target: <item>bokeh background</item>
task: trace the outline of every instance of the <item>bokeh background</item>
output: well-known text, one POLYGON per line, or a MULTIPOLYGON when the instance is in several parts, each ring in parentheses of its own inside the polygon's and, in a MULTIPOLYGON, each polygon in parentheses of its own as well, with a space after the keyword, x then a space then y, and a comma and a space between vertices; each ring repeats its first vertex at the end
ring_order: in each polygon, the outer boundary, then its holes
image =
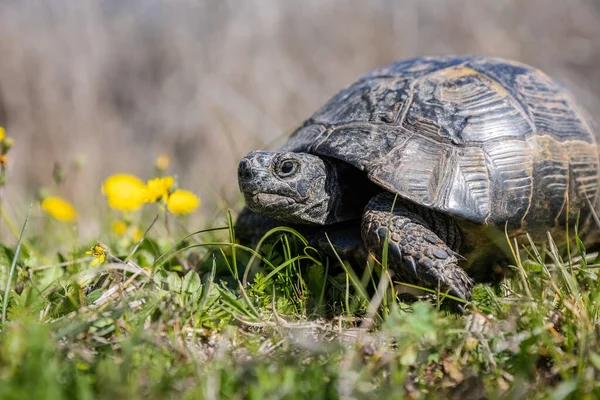
POLYGON ((475 53, 510 58, 538 66, 564 83, 596 119, 600 119, 600 1, 596 0, 343 0, 236 0, 1 0, 0 5, 0 123, 17 142, 9 160, 9 182, 3 200, 13 213, 22 214, 40 186, 51 187, 53 166, 59 162, 65 172, 65 182, 58 192, 83 211, 81 224, 94 220, 98 204, 104 203, 99 186, 105 177, 118 171, 149 177, 158 154, 169 154, 172 162, 170 171, 178 176, 181 185, 194 191, 204 200, 200 218, 211 220, 228 207, 239 208, 241 201, 236 182, 236 166, 240 157, 253 148, 276 148, 287 134, 339 90, 370 69, 400 59, 422 55, 475 53))

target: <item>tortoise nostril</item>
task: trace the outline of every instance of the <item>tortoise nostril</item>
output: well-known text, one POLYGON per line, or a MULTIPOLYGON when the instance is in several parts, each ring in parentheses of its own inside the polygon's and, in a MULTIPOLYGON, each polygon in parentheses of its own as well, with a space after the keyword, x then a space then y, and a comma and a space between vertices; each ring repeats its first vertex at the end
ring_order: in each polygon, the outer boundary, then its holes
POLYGON ((247 160, 243 160, 239 163, 238 170, 238 177, 241 179, 247 179, 251 177, 252 176, 252 172, 250 164, 247 160))

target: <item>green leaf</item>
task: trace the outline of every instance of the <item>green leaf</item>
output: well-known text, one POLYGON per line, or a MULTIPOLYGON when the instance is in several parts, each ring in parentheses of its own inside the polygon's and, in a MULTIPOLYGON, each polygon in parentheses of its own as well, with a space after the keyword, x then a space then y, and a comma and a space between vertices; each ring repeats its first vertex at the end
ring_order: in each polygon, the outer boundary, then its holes
POLYGON ((581 256, 585 256, 586 252, 585 246, 581 239, 577 236, 576 237, 576 242, 578 250, 581 256))
POLYGON ((598 279, 598 275, 595 273, 589 270, 581 270, 579 271, 581 275, 582 276, 593 281, 597 281, 598 279))
POLYGON ((558 385, 552 390, 552 394, 549 398, 553 400, 559 400, 567 398, 577 389, 577 382, 573 380, 568 380, 558 385))
POLYGON ((191 270, 183 277, 182 290, 185 292, 190 293, 194 293, 200 290, 202 286, 200 278, 196 271, 191 270))
POLYGON ((169 272, 166 282, 168 287, 168 290, 174 292, 180 293, 182 289, 182 280, 176 272, 169 272))
POLYGON ((86 296, 86 300, 88 303, 92 303, 98 299, 102 296, 103 292, 101 289, 96 289, 91 292, 86 296))
POLYGON ((11 263, 14 256, 14 252, 8 247, 0 243, 0 286, 3 287, 6 285, 6 281, 11 263))
POLYGON ((595 367, 597 371, 600 371, 600 355, 598 355, 598 353, 592 351, 590 354, 590 360, 591 364, 595 367))
POLYGON ((585 256, 586 256, 586 251, 585 246, 579 236, 576 236, 575 238, 578 251, 582 259, 581 260, 582 267, 585 268, 587 267, 587 264, 585 256))

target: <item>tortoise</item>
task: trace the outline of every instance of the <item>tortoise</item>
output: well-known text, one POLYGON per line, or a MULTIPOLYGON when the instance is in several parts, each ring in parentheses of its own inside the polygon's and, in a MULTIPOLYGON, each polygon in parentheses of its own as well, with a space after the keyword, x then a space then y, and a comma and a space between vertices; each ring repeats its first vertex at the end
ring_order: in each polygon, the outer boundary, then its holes
POLYGON ((540 70, 518 62, 482 56, 415 57, 373 70, 337 94, 297 129, 277 152, 252 151, 240 161, 238 171, 239 186, 250 212, 278 221, 317 227, 325 232, 340 223, 353 226, 370 253, 381 260, 384 244, 388 244, 388 267, 396 279, 443 291, 462 299, 470 299, 475 277, 496 266, 506 257, 506 238, 522 238, 526 232, 535 240, 542 240, 548 232, 559 237, 579 220, 580 233, 593 229, 592 210, 596 203, 599 186, 599 159, 594 124, 583 109, 563 87, 540 70))

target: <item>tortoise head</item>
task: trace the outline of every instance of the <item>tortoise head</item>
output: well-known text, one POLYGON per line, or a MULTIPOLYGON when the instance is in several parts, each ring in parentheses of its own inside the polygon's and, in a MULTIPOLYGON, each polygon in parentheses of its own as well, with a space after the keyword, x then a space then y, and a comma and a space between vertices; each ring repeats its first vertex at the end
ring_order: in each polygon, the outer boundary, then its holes
POLYGON ((304 153, 280 152, 252 151, 239 162, 238 173, 239 187, 245 198, 247 206, 256 213, 283 221, 308 224, 326 224, 331 209, 336 198, 332 194, 340 191, 331 187, 334 183, 328 176, 335 173, 330 165, 322 159, 316 156, 304 153))

